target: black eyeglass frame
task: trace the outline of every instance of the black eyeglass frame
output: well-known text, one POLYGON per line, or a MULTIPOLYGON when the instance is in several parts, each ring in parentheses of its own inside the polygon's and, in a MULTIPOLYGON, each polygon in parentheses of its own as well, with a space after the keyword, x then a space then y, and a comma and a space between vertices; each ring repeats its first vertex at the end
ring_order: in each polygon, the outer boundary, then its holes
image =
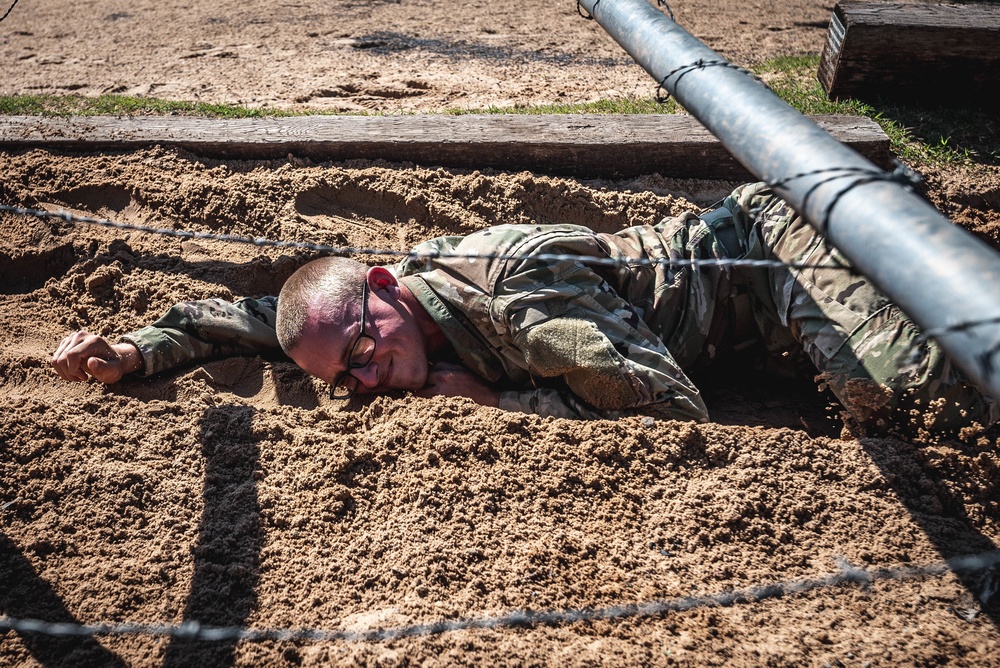
POLYGON ((359 380, 351 374, 352 370, 366 367, 371 361, 374 355, 376 344, 375 339, 365 333, 368 314, 367 306, 369 290, 367 280, 363 283, 363 290, 361 314, 361 331, 350 347, 350 355, 348 359, 348 368, 334 378, 330 388, 330 399, 345 400, 351 398, 357 390, 359 380), (363 354, 363 360, 355 357, 354 351, 363 340, 371 341, 371 348, 363 354), (346 390, 338 395, 337 389, 343 386, 346 390))

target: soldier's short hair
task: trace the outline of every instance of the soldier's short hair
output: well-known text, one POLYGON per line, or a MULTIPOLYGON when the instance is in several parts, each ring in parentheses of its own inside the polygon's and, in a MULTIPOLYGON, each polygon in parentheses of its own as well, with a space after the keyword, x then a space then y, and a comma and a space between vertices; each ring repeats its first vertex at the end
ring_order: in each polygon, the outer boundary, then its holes
POLYGON ((298 269, 283 285, 278 298, 276 320, 276 332, 279 343, 286 354, 299 345, 309 314, 316 309, 322 309, 321 317, 330 318, 334 312, 341 311, 341 305, 348 304, 347 313, 354 313, 360 306, 367 267, 353 260, 337 257, 325 257, 310 262, 298 269))

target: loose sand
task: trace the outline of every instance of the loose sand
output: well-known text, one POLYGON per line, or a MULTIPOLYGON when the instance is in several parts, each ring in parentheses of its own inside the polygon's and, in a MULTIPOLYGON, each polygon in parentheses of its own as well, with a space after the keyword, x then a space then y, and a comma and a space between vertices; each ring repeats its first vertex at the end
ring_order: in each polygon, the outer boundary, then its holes
MULTIPOLYGON (((714 424, 694 425, 641 417, 579 423, 506 413, 457 399, 386 396, 338 406, 323 388, 280 357, 231 359, 108 387, 60 382, 47 363, 61 336, 81 326, 112 336, 144 325, 178 300, 272 294, 309 255, 216 242, 191 241, 3 215, 0 227, 0 615, 82 623, 115 622, 367 630, 540 611, 611 607, 715 594, 838 573, 837 557, 858 567, 897 569, 995 549, 1000 536, 1000 442, 991 433, 955 442, 914 443, 843 435, 837 407, 810 382, 718 373, 703 382, 714 424)), ((3 93, 132 91, 165 97, 344 110, 419 110, 649 94, 647 76, 569 2, 485 3, 381 2, 79 2, 22 0, 0 28, 3 93)), ((465 630, 379 642, 326 641, 194 642, 144 635, 69 639, 15 632, 0 635, 0 666, 401 665, 1000 665, 1000 606, 978 601, 998 580, 947 575, 840 585, 758 601, 611 620, 465 630)), ((233 163, 153 148, 124 155, 74 156, 35 152, 0 155, 0 202, 70 210, 146 225, 404 250, 428 236, 464 233, 500 222, 571 222, 611 231, 704 204, 734 184, 674 181, 652 175, 628 182, 575 181, 525 173, 465 172, 398 164, 233 163)), ((809 1, 737 3, 674 2, 679 21, 735 61, 820 50, 831 5, 809 1)), ((930 199, 957 222, 998 247, 1000 176, 987 167, 973 172, 926 170, 930 199)))

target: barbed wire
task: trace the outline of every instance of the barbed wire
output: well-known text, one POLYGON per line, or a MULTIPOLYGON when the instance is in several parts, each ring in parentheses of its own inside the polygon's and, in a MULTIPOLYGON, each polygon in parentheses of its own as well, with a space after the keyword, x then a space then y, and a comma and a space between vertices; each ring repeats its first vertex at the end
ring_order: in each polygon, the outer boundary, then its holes
POLYGON ((106 623, 86 624, 48 622, 36 619, 0 618, 0 630, 56 636, 149 635, 204 641, 318 641, 387 642, 405 638, 436 635, 463 630, 530 627, 546 625, 561 625, 587 621, 611 621, 629 618, 647 617, 708 607, 727 607, 855 583, 864 589, 879 580, 905 580, 956 573, 981 573, 979 599, 985 605, 997 590, 1000 550, 977 554, 961 556, 941 562, 919 566, 868 569, 853 566, 845 557, 835 557, 838 572, 814 578, 803 578, 708 594, 607 607, 541 611, 519 610, 501 616, 477 617, 357 631, 315 628, 261 628, 204 626, 192 619, 179 624, 106 623))
MULTIPOLYGON (((578 14, 582 17, 587 20, 594 20, 593 14, 585 14, 581 5, 580 0, 577 0, 576 7, 578 14)), ((596 0, 593 7, 595 9, 599 4, 601 0, 596 0)))
POLYGON ((16 5, 18 4, 19 0, 14 0, 8 9, 0 19, 0 23, 7 18, 13 10, 16 5))
MULTIPOLYGON (((714 66, 720 66, 730 68, 745 74, 758 83, 766 87, 763 79, 751 71, 725 60, 710 60, 700 59, 694 62, 677 67, 659 80, 654 95, 657 102, 662 104, 669 100, 670 94, 667 90, 666 81, 677 74, 677 84, 684 75, 693 70, 714 66)), ((673 10, 665 0, 657 0, 657 6, 664 9, 669 19, 676 23, 676 19, 673 10)), ((585 19, 594 21, 594 16, 590 13, 585 14, 579 0, 577 0, 576 7, 578 14, 585 19)), ((596 10, 601 0, 596 0, 592 8, 596 10)))
MULTIPOLYGON (((465 252, 456 253, 433 250, 401 250, 329 245, 303 241, 288 241, 219 233, 153 227, 79 215, 65 210, 50 211, 0 204, 0 212, 77 223, 186 239, 198 239, 254 245, 260 247, 288 248, 346 256, 355 255, 405 258, 426 264, 429 271, 434 258, 456 258, 474 260, 516 261, 529 259, 544 262, 574 261, 599 267, 649 267, 738 269, 839 270, 857 274, 856 267, 838 260, 836 254, 827 253, 833 262, 816 263, 744 258, 625 258, 599 257, 557 253, 517 254, 465 252)), ((833 168, 795 175, 777 182, 783 185, 794 179, 826 173, 835 173, 824 181, 853 176, 859 177, 843 191, 878 180, 888 180, 913 183, 913 173, 900 163, 895 171, 879 176, 872 170, 833 168)), ((919 336, 919 342, 994 324, 999 320, 997 316, 926 330, 919 336)), ((988 378, 994 373, 994 357, 1000 350, 999 342, 976 357, 988 378)), ((921 352, 916 345, 912 353, 914 360, 921 352)), ((828 216, 836 200, 826 209, 828 216)), ((823 236, 824 245, 829 246, 829 240, 823 236)))
MULTIPOLYGON (((673 11, 667 2, 663 0, 657 0, 657 5, 665 9, 670 19, 676 22, 676 21, 673 11)), ((578 14, 586 20, 594 20, 593 14, 585 14, 583 11, 580 0, 577 0, 576 7, 578 14)), ((596 10, 597 6, 600 4, 601 0, 596 0, 592 8, 596 10)))
POLYGON ((576 261, 590 265, 617 267, 669 266, 675 268, 732 268, 769 269, 786 268, 798 270, 811 269, 829 269, 855 271, 852 266, 839 264, 791 263, 778 260, 739 258, 624 258, 598 257, 556 253, 516 254, 466 252, 460 253, 442 252, 433 250, 409 251, 343 246, 335 246, 303 241, 287 241, 237 235, 153 227, 84 216, 61 210, 56 212, 0 204, 0 212, 100 226, 127 231, 135 231, 179 238, 211 240, 255 245, 261 247, 289 248, 322 252, 340 256, 358 255, 369 256, 391 256, 426 262, 439 258, 512 261, 531 259, 546 262, 576 261))
POLYGON ((669 100, 670 94, 666 86, 668 80, 676 75, 677 79, 674 84, 675 88, 685 75, 695 70, 704 69, 708 67, 722 67, 735 70, 748 76, 752 80, 766 88, 766 84, 760 76, 744 68, 726 60, 713 60, 699 59, 691 63, 685 64, 674 69, 659 80, 654 95, 657 102, 662 104, 669 100))
POLYGON ((669 18, 676 23, 676 19, 673 11, 669 4, 664 0, 657 0, 657 6, 661 7, 665 9, 669 18))
POLYGON ((826 206, 817 228, 824 236, 828 234, 832 212, 841 198, 856 187, 871 183, 882 182, 894 183, 911 192, 917 192, 923 179, 919 174, 897 159, 893 159, 893 169, 888 171, 863 167, 833 167, 804 172, 774 181, 771 185, 775 188, 781 188, 796 180, 813 176, 825 176, 809 187, 804 195, 800 209, 806 210, 812 197, 821 186, 840 179, 855 178, 851 183, 841 188, 826 206))

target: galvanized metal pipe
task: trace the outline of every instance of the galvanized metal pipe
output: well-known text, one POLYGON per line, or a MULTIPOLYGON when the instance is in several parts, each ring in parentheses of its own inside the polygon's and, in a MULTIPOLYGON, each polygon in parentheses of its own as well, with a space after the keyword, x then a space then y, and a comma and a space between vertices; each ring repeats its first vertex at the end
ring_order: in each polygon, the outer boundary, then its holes
POLYGON ((710 130, 749 171, 769 184, 812 225, 820 229, 851 262, 909 315, 925 332, 932 333, 960 368, 989 395, 1000 398, 1000 254, 952 223, 927 202, 898 183, 866 179, 858 173, 884 174, 881 169, 839 142, 695 38, 645 0, 580 0, 580 4, 630 55, 686 109, 710 130), (956 329, 965 323, 985 322, 981 325, 956 329))

